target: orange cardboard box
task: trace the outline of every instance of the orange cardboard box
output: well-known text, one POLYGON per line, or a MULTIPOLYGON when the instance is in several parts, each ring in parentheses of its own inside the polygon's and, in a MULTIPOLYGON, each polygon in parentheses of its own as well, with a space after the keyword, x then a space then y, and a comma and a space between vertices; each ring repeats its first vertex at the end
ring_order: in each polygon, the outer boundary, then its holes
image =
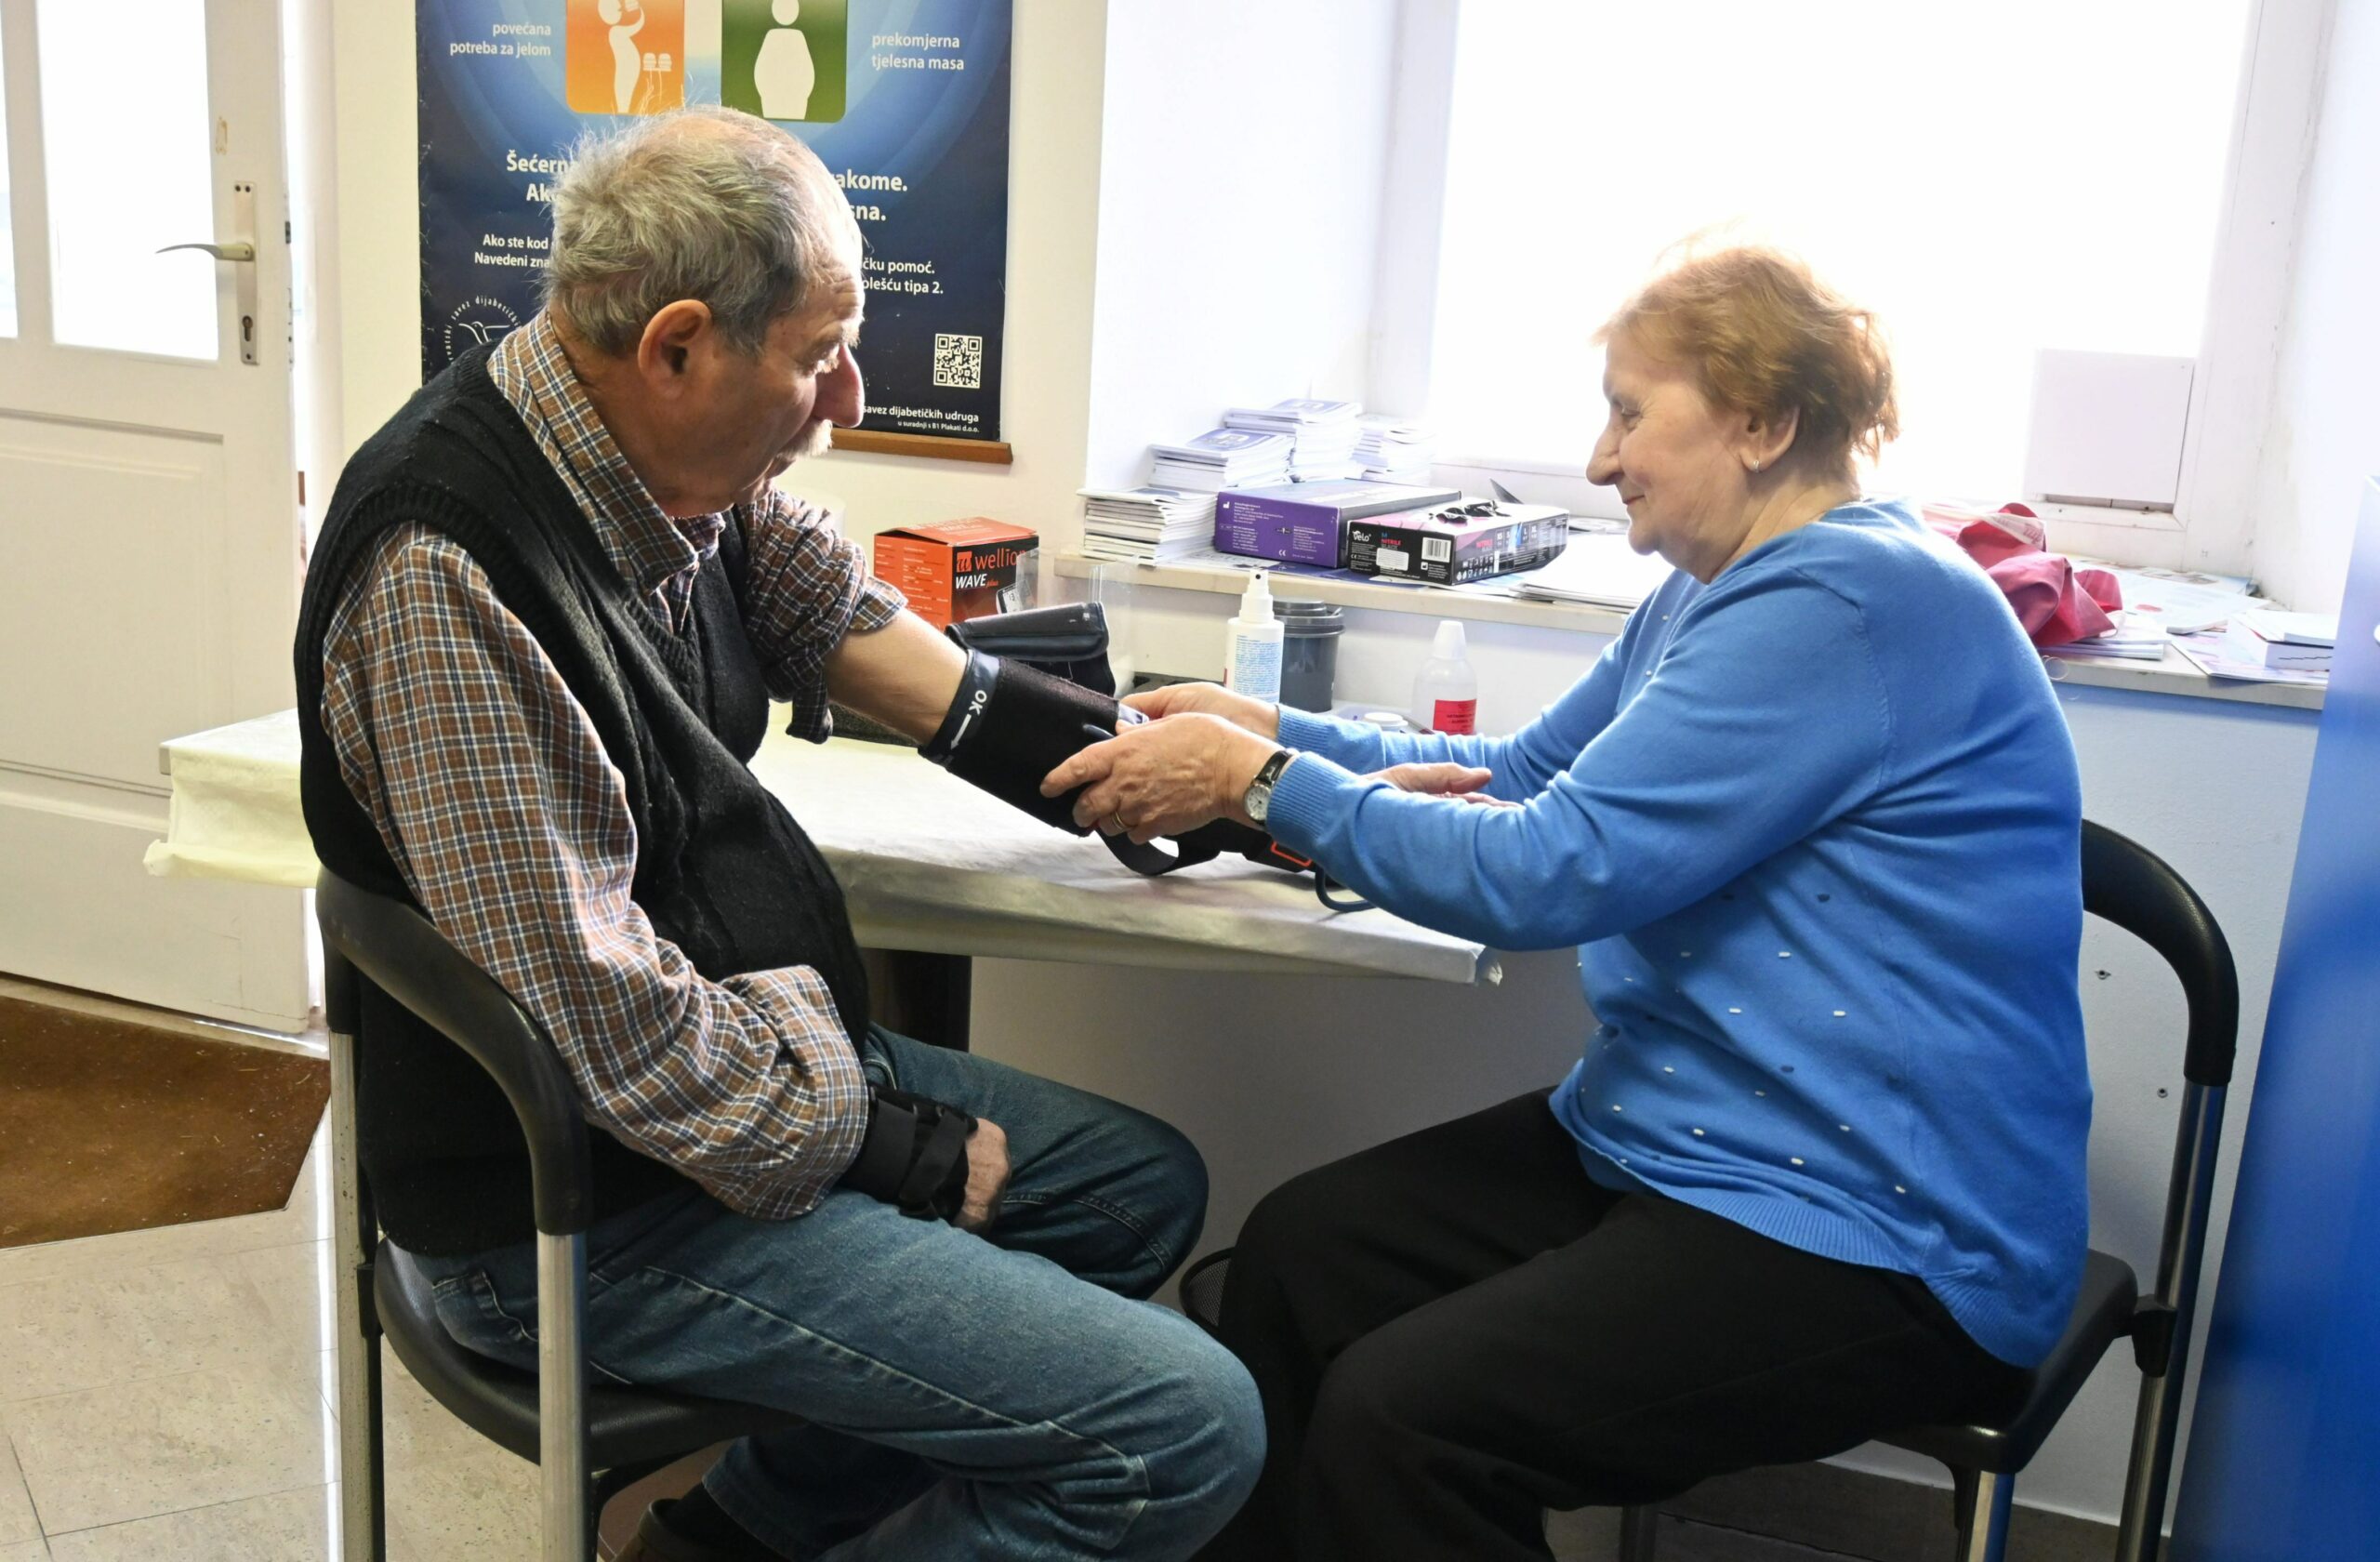
POLYGON ((911 609, 937 628, 998 612, 1032 605, 1037 533, 1020 526, 982 517, 888 530, 875 535, 874 573, 905 593, 911 609))

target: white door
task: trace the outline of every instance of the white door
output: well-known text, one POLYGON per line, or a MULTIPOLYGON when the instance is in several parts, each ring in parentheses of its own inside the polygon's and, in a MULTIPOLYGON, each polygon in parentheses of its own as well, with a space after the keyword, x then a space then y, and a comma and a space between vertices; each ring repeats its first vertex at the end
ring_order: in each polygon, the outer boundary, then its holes
POLYGON ((166 816, 160 741, 291 705, 290 642, 299 576, 278 0, 0 0, 0 86, 6 99, 0 255, 0 972, 206 1014, 295 1029, 308 1009, 305 907, 296 892, 145 876, 140 858, 166 816), (231 258, 162 246, 214 244, 231 258))

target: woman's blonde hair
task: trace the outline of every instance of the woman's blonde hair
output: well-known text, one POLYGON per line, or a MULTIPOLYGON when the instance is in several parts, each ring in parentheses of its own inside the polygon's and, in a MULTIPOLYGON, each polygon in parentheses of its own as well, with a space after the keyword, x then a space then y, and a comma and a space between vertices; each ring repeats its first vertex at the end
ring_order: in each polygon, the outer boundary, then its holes
POLYGON ((1899 432, 1890 355, 1879 320, 1821 283, 1805 263, 1778 250, 1762 246, 1734 246, 1686 259, 1654 278, 1617 311, 1594 336, 1598 344, 1623 336, 1652 357, 1695 373, 1706 396, 1717 405, 1778 420, 1791 413, 1799 418, 1794 447, 1789 457, 1828 476, 1851 477, 1855 454, 1871 459, 1899 432))

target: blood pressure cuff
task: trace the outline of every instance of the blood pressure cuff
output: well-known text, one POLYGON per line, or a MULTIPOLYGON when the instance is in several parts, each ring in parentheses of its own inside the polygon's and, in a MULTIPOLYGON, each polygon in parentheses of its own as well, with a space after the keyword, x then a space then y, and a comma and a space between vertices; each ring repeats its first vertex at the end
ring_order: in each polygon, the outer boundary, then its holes
POLYGON ((959 1108, 891 1088, 879 1087, 872 1092, 869 1121, 858 1155, 841 1180, 845 1186, 898 1206, 904 1214, 921 1219, 936 1218, 955 1223, 963 1208, 969 1168, 967 1145, 977 1119, 959 1108))
POLYGON ((1045 823, 1078 835, 1090 833, 1071 817, 1077 793, 1043 798, 1038 786, 1049 772, 1091 743, 1111 735, 1127 711, 1112 695, 1100 694, 1013 661, 971 649, 959 690, 940 728, 921 750, 924 757, 1045 823))
MULTIPOLYGON (((940 728, 921 751, 926 758, 1045 823, 1077 835, 1091 833, 1072 818, 1079 789, 1053 799, 1040 795, 1042 777, 1082 748, 1112 735, 1119 724, 1137 724, 1147 718, 1118 701, 1012 660, 971 649, 959 691, 940 728)), ((1221 818, 1173 839, 1173 852, 1119 835, 1102 836, 1113 854, 1138 873, 1155 877, 1230 853, 1293 874, 1309 871, 1312 862, 1282 848, 1265 832, 1221 818)))

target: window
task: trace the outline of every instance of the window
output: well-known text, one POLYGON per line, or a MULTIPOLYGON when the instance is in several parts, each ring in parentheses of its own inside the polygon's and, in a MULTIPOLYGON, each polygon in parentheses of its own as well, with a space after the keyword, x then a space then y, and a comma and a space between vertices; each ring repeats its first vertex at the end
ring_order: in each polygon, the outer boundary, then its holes
POLYGON ((2223 228, 2251 0, 2011 0, 1987 8, 1854 0, 1786 7, 1730 0, 1696 6, 1464 4, 1455 22, 1428 396, 1446 453, 1484 465, 1580 470, 1604 419, 1593 330, 1678 240, 1696 234, 1783 244, 1884 318, 1895 345, 1904 432, 1875 476, 1878 489, 1999 500, 2020 493, 2035 353, 2044 348, 2188 356, 2201 352, 2223 228))
POLYGON ((205 359, 218 352, 218 266, 199 252, 156 253, 163 245, 216 240, 208 128, 206 11, 200 0, 149 0, 136 7, 45 4, 36 9, 44 145, 51 245, 52 335, 60 344, 205 359))
POLYGON ((7 87, 5 53, 0 53, 0 338, 15 338, 18 334, 11 181, 7 119, 7 87))

